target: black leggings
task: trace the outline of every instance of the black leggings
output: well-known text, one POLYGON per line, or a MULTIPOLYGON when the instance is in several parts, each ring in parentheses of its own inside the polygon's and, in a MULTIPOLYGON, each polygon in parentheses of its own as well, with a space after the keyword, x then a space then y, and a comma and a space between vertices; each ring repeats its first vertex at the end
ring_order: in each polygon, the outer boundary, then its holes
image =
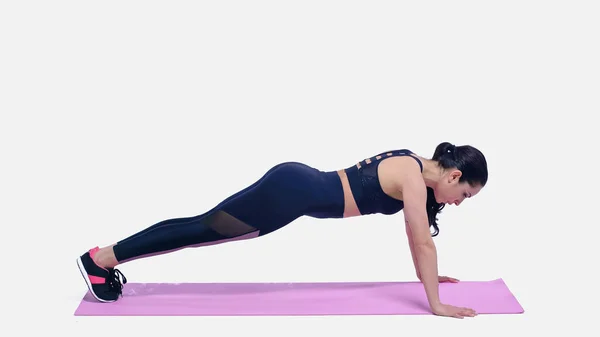
POLYGON ((265 235, 283 227, 301 216, 309 216, 317 218, 342 218, 344 209, 344 197, 340 178, 335 171, 324 172, 298 162, 286 162, 275 166, 256 182, 226 199, 208 212, 195 216, 165 220, 143 230, 117 243, 113 248, 117 261, 121 262, 146 256, 160 254, 188 247, 218 244, 224 242, 265 235))

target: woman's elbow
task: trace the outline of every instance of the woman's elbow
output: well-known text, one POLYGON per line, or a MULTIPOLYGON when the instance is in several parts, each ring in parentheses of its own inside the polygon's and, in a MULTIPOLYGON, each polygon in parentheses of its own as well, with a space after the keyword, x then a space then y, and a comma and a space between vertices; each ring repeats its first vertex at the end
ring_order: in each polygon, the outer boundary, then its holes
POLYGON ((416 251, 421 252, 428 252, 435 251, 436 248, 432 238, 428 238, 430 239, 424 239, 416 241, 415 240, 414 246, 416 251))

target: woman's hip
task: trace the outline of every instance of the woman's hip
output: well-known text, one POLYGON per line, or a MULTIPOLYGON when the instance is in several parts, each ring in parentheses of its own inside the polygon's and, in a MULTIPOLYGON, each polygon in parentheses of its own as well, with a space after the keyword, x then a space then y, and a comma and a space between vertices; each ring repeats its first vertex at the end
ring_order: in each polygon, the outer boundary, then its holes
POLYGON ((222 202, 216 207, 261 230, 271 231, 275 228, 279 228, 303 215, 320 218, 339 218, 343 216, 344 210, 344 196, 342 184, 337 172, 325 172, 300 162, 285 162, 274 166, 270 169, 256 182, 222 202))

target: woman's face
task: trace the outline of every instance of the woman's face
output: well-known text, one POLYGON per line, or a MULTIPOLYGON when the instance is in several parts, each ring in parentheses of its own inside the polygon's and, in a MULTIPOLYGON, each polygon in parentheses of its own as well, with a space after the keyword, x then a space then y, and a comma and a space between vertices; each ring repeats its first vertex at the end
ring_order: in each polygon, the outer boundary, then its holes
POLYGON ((461 204, 466 198, 470 198, 476 195, 481 190, 481 186, 474 187, 466 182, 459 182, 460 178, 462 175, 461 171, 457 170, 452 170, 444 175, 441 181, 439 182, 434 191, 437 203, 453 204, 457 206, 461 204))

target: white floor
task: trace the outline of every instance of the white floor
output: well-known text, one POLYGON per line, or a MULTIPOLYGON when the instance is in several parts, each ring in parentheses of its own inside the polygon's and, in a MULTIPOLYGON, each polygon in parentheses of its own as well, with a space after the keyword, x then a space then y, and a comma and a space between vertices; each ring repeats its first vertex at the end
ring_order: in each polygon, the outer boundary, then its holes
MULTIPOLYGON (((595 247, 598 139, 594 118, 599 110, 598 10, 592 1, 414 2, 382 1, 263 1, 128 2, 3 2, 0 6, 0 107, 2 254, 3 329, 16 337, 33 332, 102 336, 122 335, 277 336, 365 335, 386 336, 512 336, 550 332, 579 336, 594 336, 598 300, 595 273, 598 251, 595 247), (235 191, 250 184, 275 163, 298 160, 326 171, 346 167, 371 155, 397 148, 408 148, 427 157, 441 141, 477 146, 487 156, 491 180, 480 195, 458 207, 447 208, 439 218, 441 233, 437 239, 440 273, 466 280, 504 279, 525 309, 523 315, 487 315, 461 320, 430 316, 286 317, 118 317, 74 317, 74 312, 86 289, 74 260, 93 245, 108 245, 163 219, 199 214, 235 191)), ((415 280, 400 213, 392 217, 377 216, 327 221, 304 219, 263 239, 180 252, 126 264, 120 267, 131 282, 158 282, 415 280)))

